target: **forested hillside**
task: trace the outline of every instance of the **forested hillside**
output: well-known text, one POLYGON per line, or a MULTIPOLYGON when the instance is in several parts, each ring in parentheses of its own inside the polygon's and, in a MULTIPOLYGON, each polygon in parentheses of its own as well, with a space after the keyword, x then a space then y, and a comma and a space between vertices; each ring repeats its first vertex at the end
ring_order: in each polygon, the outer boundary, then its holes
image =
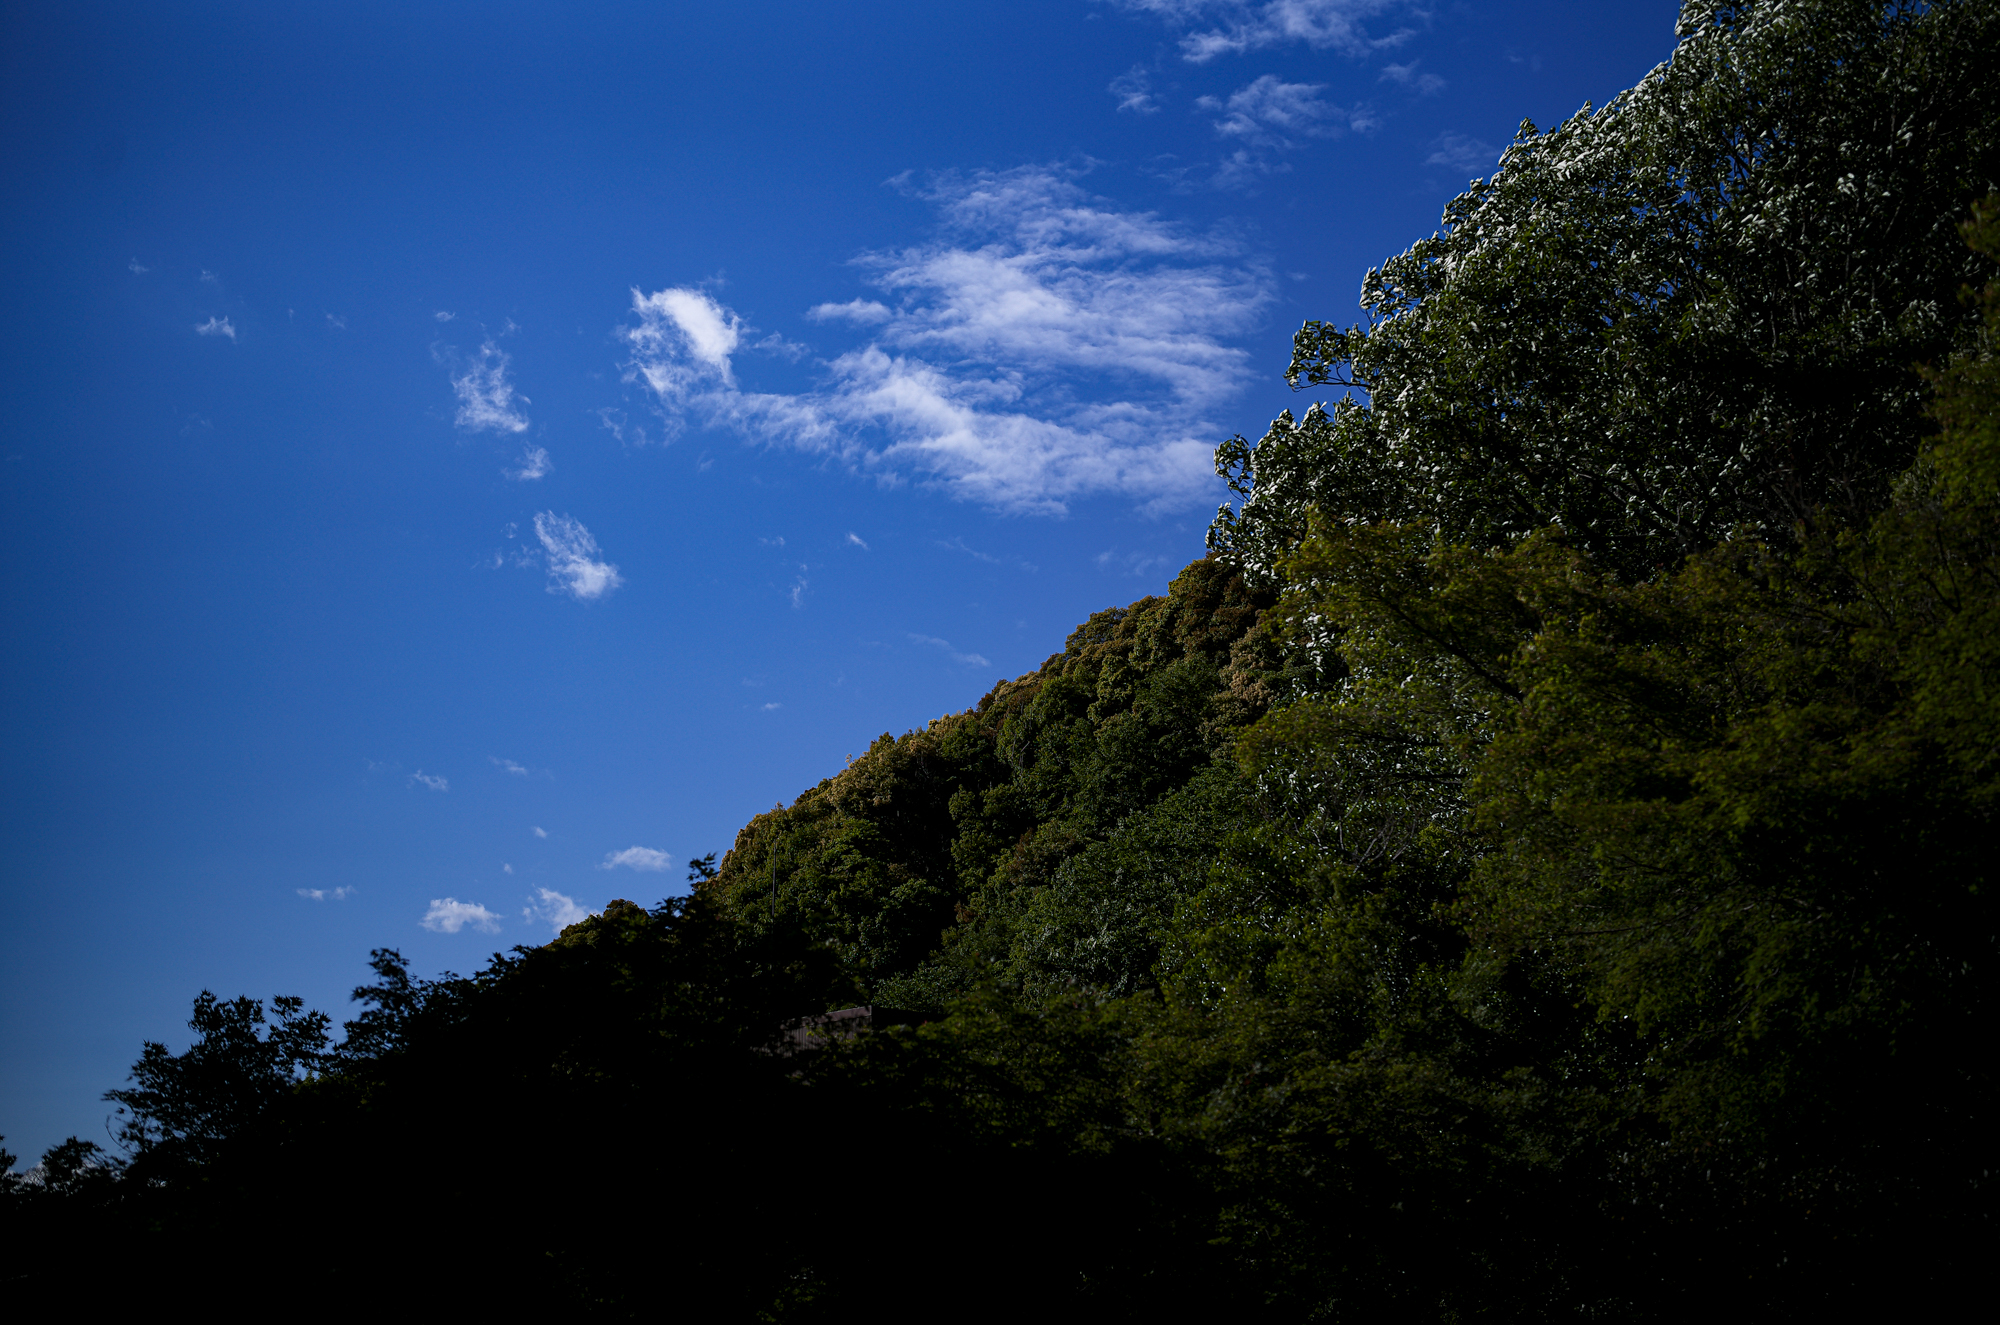
POLYGON ((148 1293, 161 1269, 227 1248, 229 1291, 254 1296, 293 1282, 264 1239, 281 1226, 328 1304, 406 1299, 630 1318, 682 1311, 712 1319, 918 1318, 1681 1319, 1696 1311, 1785 1318, 1968 1301, 1996 1247, 1994 834, 2000 748, 2000 3, 1689 3, 1675 58, 1611 104, 1544 131, 1526 123, 1496 172, 1450 204, 1440 230, 1367 275, 1361 324, 1306 323, 1290 380, 1341 394, 1217 452, 1237 497, 1166 595, 1094 614, 1041 668, 918 730, 882 737, 820 785, 752 820, 685 900, 621 904, 469 977, 419 982, 386 950, 343 1041, 294 1002, 202 1003, 187 1055, 149 1046, 124 1089, 126 1156, 75 1143, 6 1188, 7 1275, 22 1294, 69 1286, 101 1259, 123 1266, 92 1291, 148 1293), (875 1030, 798 1050, 802 1019, 855 1003, 885 1009, 875 1030), (504 1292, 444 1270, 500 1255, 513 1275, 504 1292))

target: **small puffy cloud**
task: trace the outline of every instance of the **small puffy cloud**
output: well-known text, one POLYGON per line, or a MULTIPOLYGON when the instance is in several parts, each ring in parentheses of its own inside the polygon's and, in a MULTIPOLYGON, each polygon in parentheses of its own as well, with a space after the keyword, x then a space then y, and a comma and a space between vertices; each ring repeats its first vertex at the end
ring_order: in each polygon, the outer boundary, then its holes
POLYGON ((217 283, 218 279, 215 273, 206 269, 201 269, 199 279, 204 283, 217 283))
POLYGON ((789 590, 790 603, 794 610, 802 609, 804 598, 809 588, 809 580, 801 574, 796 580, 789 590))
POLYGON ((908 636, 914 642, 939 648, 955 661, 964 664, 983 668, 992 666, 985 657, 976 653, 966 653, 957 651, 948 640, 915 634, 908 636))
POLYGON ((545 829, 535 825, 531 830, 538 839, 545 839, 549 836, 545 829))
POLYGON ((299 896, 315 901, 333 900, 338 901, 345 900, 353 891, 351 887, 341 886, 331 889, 319 889, 299 888, 295 890, 299 896))
POLYGON ((524 766, 510 759, 489 756, 489 762, 498 768, 510 774, 524 777, 529 775, 529 770, 524 766))
POLYGON ((442 310, 437 310, 433 315, 435 320, 440 323, 447 323, 453 320, 457 316, 453 312, 442 310))
POLYGON ((1411 34, 1403 28, 1378 37, 1369 36, 1365 22, 1389 11, 1415 9, 1410 0, 1113 0, 1127 10, 1156 15, 1173 28, 1184 30, 1179 44, 1185 61, 1202 64, 1219 56, 1296 43, 1317 50, 1331 49, 1350 56, 1398 45, 1411 34))
POLYGON ((508 377, 510 358, 492 339, 483 342, 476 357, 463 358, 454 351, 433 351, 440 359, 450 365, 450 381, 460 404, 453 419, 456 426, 467 431, 524 432, 531 425, 518 406, 532 403, 517 393, 508 377))
POLYGON ((1117 110, 1143 115, 1155 113, 1161 109, 1151 90, 1149 75, 1143 66, 1137 65, 1109 83, 1107 90, 1117 99, 1117 110))
POLYGON ((443 899, 433 899, 427 912, 420 922, 424 928, 437 932, 455 934, 468 927, 487 933, 497 933, 500 928, 500 916, 477 903, 463 902, 448 897, 443 899))
POLYGON ((506 477, 519 481, 539 480, 552 471, 553 464, 547 449, 530 446, 525 448, 518 465, 514 468, 503 471, 506 477))
POLYGON ((856 546, 869 551, 869 545, 856 534, 850 531, 846 536, 846 542, 850 545, 856 546))
POLYGON ((449 792, 449 782, 444 776, 427 775, 418 769, 410 778, 411 785, 421 785, 438 792, 449 792))
POLYGON ((667 852, 639 846, 633 846, 623 850, 609 853, 598 867, 606 870, 622 867, 641 872, 664 872, 670 867, 671 858, 667 852))
POLYGON ((598 600, 624 583, 616 566, 601 559, 601 550, 586 527, 571 517, 550 511, 538 513, 534 518, 534 528, 547 556, 550 592, 567 594, 581 601, 598 600))
POLYGON ((547 888, 538 888, 536 896, 530 899, 530 905, 523 910, 524 918, 533 923, 537 921, 547 923, 556 933, 595 914, 580 906, 571 897, 547 888))
POLYGON ((778 710, 783 707, 782 702, 766 702, 761 707, 761 711, 770 712, 778 710))
POLYGON ((865 325, 877 324, 888 321, 893 315, 892 311, 879 301, 857 298, 841 304, 825 303, 814 306, 807 311, 807 318, 818 321, 843 320, 865 325))
POLYGON ((503 873, 510 875, 514 874, 513 866, 509 863, 503 863, 502 867, 503 873))
POLYGON ((128 269, 135 274, 147 274, 151 269, 143 265, 135 258, 128 263, 128 269))
POLYGON ((237 332, 229 318, 211 316, 204 323, 195 324, 194 329, 197 334, 207 337, 224 337, 233 342, 237 339, 237 332))
POLYGON ((1424 164, 1468 171, 1473 171, 1494 165, 1501 150, 1488 142, 1455 132, 1445 132, 1433 141, 1431 152, 1424 164))
POLYGON ((1446 86, 1446 81, 1437 75, 1418 72, 1419 61, 1414 59, 1404 64, 1391 64, 1384 67, 1378 81, 1392 83, 1409 89, 1421 95, 1435 95, 1446 86))

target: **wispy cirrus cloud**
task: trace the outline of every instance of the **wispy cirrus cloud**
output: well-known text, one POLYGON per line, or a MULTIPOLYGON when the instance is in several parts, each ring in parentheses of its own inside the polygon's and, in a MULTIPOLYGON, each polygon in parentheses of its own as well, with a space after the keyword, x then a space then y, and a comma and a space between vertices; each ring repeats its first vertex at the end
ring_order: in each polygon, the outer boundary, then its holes
POLYGON ((1162 108, 1152 92, 1150 75, 1143 65, 1137 65, 1109 83, 1107 90, 1117 99, 1117 111, 1145 115, 1157 113, 1162 108))
POLYGON ((939 236, 927 244, 863 255, 855 261, 888 298, 817 306, 811 316, 863 330, 865 343, 826 362, 820 386, 794 395, 747 392, 736 381, 731 360, 743 334, 739 316, 699 289, 633 292, 627 376, 648 386, 663 414, 839 457, 890 482, 910 476, 938 483, 955 495, 1007 510, 1059 513, 1073 497, 1102 493, 1128 496, 1158 508, 1209 497, 1217 411, 1247 383, 1248 356, 1228 339, 1254 328, 1273 296, 1269 272, 1230 238, 1198 231, 1088 195, 1072 169, 1034 167, 939 178, 918 192, 938 209, 939 236))
POLYGON ((895 315, 888 307, 879 301, 856 298, 841 304, 823 303, 808 310, 806 316, 814 321, 846 321, 861 325, 873 325, 889 321, 895 315))
POLYGON ((664 872, 671 866, 671 857, 667 852, 635 845, 623 850, 608 853, 598 868, 606 870, 622 867, 641 872, 664 872))
POLYGON ((509 774, 524 777, 529 776, 530 770, 526 767, 511 759, 489 756, 489 761, 496 767, 509 774))
POLYGON ((1501 150, 1493 144, 1461 133, 1447 132, 1438 136, 1431 144, 1432 149, 1424 164, 1467 171, 1473 171, 1494 166, 1501 150))
POLYGON ((431 900, 429 909, 419 923, 425 928, 437 932, 455 934, 468 927, 486 933, 499 932, 501 917, 478 903, 462 902, 448 898, 431 900))
POLYGON ((331 889, 296 888, 298 896, 315 901, 333 900, 338 901, 344 900, 353 893, 352 887, 341 886, 331 889))
POLYGON ((1274 160, 1274 154, 1300 148, 1307 140, 1339 138, 1350 132, 1367 134, 1379 127, 1380 120, 1365 102, 1346 108, 1323 99, 1326 84, 1290 83, 1274 75, 1264 75, 1225 97, 1205 96, 1197 100, 1196 106, 1217 116, 1211 123, 1218 137, 1241 145, 1219 164, 1210 181, 1216 188, 1240 188, 1260 176, 1289 170, 1289 166, 1274 160))
POLYGON ((531 923, 539 921, 547 923, 556 933, 595 914, 581 906, 572 898, 546 887, 537 889, 537 894, 523 911, 523 917, 531 923))
POLYGON ((1420 61, 1414 59, 1406 63, 1385 65, 1377 81, 1392 83, 1408 89, 1420 95, 1434 95, 1446 88, 1446 80, 1434 74, 1419 72, 1420 61))
POLYGON ((516 466, 503 472, 506 477, 519 481, 532 481, 541 479, 554 469, 552 459, 546 449, 534 446, 524 447, 523 455, 516 466))
POLYGON ((449 782, 444 776, 428 775, 419 769, 411 775, 409 780, 412 785, 421 785, 433 791, 444 792, 449 792, 449 782))
POLYGON ((452 347, 433 347, 434 357, 448 366, 451 384, 459 403, 454 419, 455 426, 468 432, 487 431, 518 433, 526 431, 531 423, 520 407, 532 403, 518 393, 509 378, 510 357, 493 339, 486 339, 476 355, 466 356, 452 347))
POLYGON ((194 325, 193 329, 199 335, 206 337, 223 337, 234 343, 237 338, 237 331, 228 317, 210 316, 206 321, 194 325))
POLYGON ((1274 75, 1264 75, 1223 99, 1206 95, 1198 100, 1198 107, 1221 115, 1212 124, 1219 135, 1264 147, 1292 148, 1302 139, 1339 137, 1357 126, 1364 132, 1376 123, 1364 106, 1346 110, 1321 98, 1325 84, 1289 83, 1274 75))
POLYGON ((549 579, 548 592, 566 594, 581 601, 600 599, 624 583, 616 565, 602 559, 601 550, 587 528, 570 516, 546 511, 534 516, 534 529, 546 555, 549 579))
POLYGON ((1292 44, 1357 56, 1397 45, 1412 35, 1407 27, 1372 36, 1367 27, 1369 21, 1393 12, 1418 12, 1411 0, 1110 0, 1125 10, 1154 15, 1182 33, 1179 44, 1183 59, 1202 64, 1218 56, 1292 44))
POLYGON ((948 640, 911 633, 908 638, 913 642, 939 648, 955 661, 966 665, 984 668, 992 666, 984 656, 975 653, 959 652, 948 640))

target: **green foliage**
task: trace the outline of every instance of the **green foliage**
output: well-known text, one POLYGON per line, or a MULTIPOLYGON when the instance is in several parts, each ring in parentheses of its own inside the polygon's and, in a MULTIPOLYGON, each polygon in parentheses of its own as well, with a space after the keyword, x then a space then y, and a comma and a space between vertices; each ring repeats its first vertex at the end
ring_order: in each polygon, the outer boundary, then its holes
MULTIPOLYGON (((1199 1122, 1206 1149, 1252 1166, 1243 1203, 1225 1210, 1286 1266, 1277 1279, 1331 1293, 1394 1283, 1396 1246, 1386 1234, 1368 1244, 1383 1261, 1359 1267, 1307 1246, 1278 1250, 1304 1202, 1366 1208, 1372 1164, 1482 1252, 1484 1269, 1423 1280, 1456 1301, 1530 1301, 1563 1277, 1572 1300, 1599 1274, 1600 1308, 1631 1315, 1647 1297, 1633 1251, 1691 1245, 1715 1275, 1787 1300, 1868 1281, 1851 1256, 1892 1224, 1910 1240, 1918 1285, 1972 1252, 1992 1164, 1994 1078, 1976 1044, 1995 1004, 1996 926, 1988 861, 1995 797, 1994 702, 2000 680, 2000 465, 1995 464, 1992 322, 1971 348, 1933 376, 1940 432, 1865 527, 1810 529, 1775 547, 1745 531, 1648 580, 1627 581, 1557 528, 1487 549, 1446 542, 1432 525, 1351 525, 1322 518, 1280 569, 1291 585, 1275 616, 1335 680, 1247 729, 1239 750, 1265 818, 1232 837, 1206 889, 1181 907, 1170 945, 1178 1010, 1143 1061, 1178 1093, 1159 1115, 1199 1122), (1516 1208, 1538 1190, 1557 1203, 1631 1223, 1634 1202, 1658 1211, 1608 1247, 1586 1222, 1514 1233, 1458 1225, 1454 1204, 1516 1208)), ((1990 248, 2000 205, 1984 204, 1969 238, 1990 248)))
POLYGON ((1975 270, 1950 230, 1970 202, 2000 182, 1991 70, 2000 51, 2000 18, 1989 3, 1773 2, 1687 5, 1676 54, 1634 89, 1543 134, 1526 122, 1491 179, 1478 180, 1446 209, 1441 230, 1367 275, 1362 295, 1369 322, 1346 330, 1310 321, 1298 335, 1289 376, 1294 384, 1349 386, 1364 394, 1277 420, 1255 449, 1239 438, 1218 451, 1218 465, 1242 498, 1240 513, 1223 508, 1210 537, 1262 577, 1305 535, 1311 510, 1342 523, 1428 523, 1447 541, 1483 547, 1558 523, 1605 566, 1630 575, 1668 566, 1747 522, 1783 538, 1796 520, 1832 508, 1851 519, 1873 507, 1912 458, 1922 398, 1908 367, 1963 347, 1970 329, 1952 297, 1975 270))
POLYGON ((1261 713, 1296 679, 1256 620, 1265 604, 1223 563, 1204 560, 1184 569, 1165 596, 1095 614, 1036 673, 997 685, 973 710, 945 716, 898 739, 885 734, 843 772, 748 824, 706 888, 749 924, 794 923, 837 948, 873 998, 895 1006, 932 1008, 987 977, 1047 989, 1078 985, 1121 992, 1149 985, 1155 932, 1196 879, 1221 830, 1233 772, 1223 768, 1192 786, 1226 752, 1235 730, 1261 713))

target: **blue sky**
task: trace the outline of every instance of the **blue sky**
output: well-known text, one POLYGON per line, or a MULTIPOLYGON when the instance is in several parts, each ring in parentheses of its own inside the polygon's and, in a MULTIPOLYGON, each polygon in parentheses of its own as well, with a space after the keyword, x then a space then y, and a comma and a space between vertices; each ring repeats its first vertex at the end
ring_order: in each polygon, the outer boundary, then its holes
POLYGON ((107 1090, 151 1037, 179 1047, 194 994, 300 994, 341 1018, 372 946, 398 946, 422 972, 470 968, 618 895, 649 903, 682 889, 687 857, 728 847, 743 820, 826 777, 877 735, 916 726, 1039 664, 1089 611, 1157 592, 1192 557, 1218 499, 1212 444, 1305 403, 1282 384, 1291 333, 1309 316, 1352 321, 1362 272, 1423 234, 1526 116, 1544 125, 1632 84, 1672 50, 1672 3, 1398 3, 1393 0, 1040 0, 974 5, 739 2, 727 5, 10 5, 0 20, 5 411, 0 446, 6 632, 0 653, 0 1133, 29 1158, 72 1132, 102 1141, 107 1090))

